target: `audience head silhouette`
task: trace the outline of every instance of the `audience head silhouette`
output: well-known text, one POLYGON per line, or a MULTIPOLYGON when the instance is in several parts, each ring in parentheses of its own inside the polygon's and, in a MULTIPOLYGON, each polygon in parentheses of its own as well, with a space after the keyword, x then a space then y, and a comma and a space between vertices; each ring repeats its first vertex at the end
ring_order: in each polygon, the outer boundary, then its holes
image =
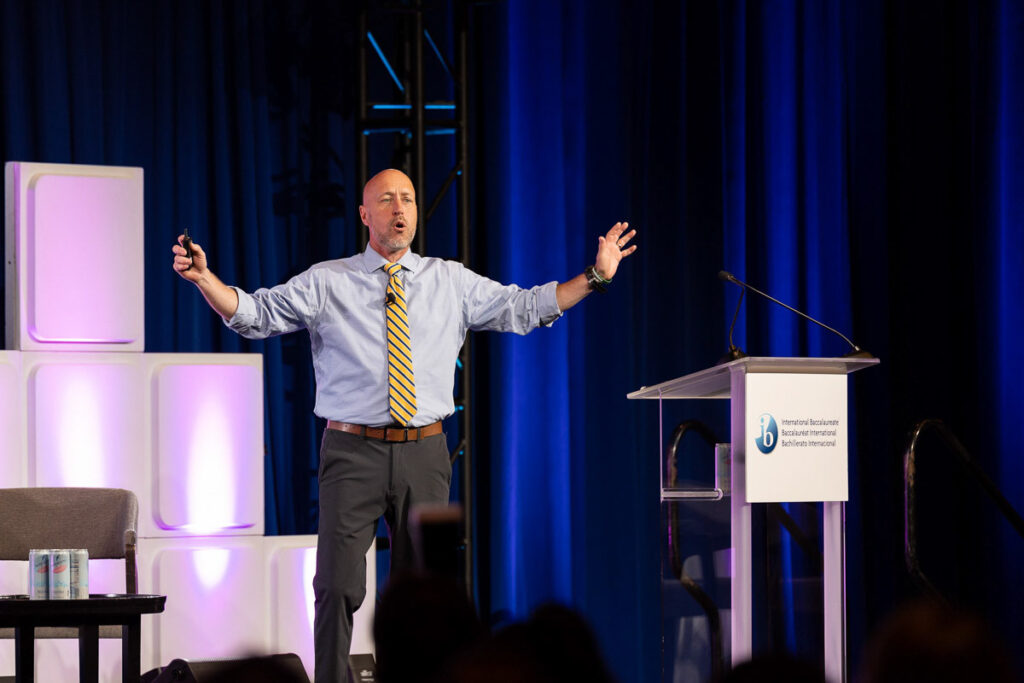
POLYGON ((437 576, 408 573, 392 577, 383 593, 375 613, 374 632, 377 660, 377 676, 382 683, 427 683, 444 681, 455 659, 473 647, 483 634, 483 628, 471 602, 462 588, 452 579, 437 576))
POLYGON ((936 601, 918 601, 900 608, 882 623, 867 645, 860 679, 862 683, 913 683, 918 681, 932 683, 983 681, 990 683, 1012 683, 1017 680, 1008 651, 992 629, 978 616, 936 601))

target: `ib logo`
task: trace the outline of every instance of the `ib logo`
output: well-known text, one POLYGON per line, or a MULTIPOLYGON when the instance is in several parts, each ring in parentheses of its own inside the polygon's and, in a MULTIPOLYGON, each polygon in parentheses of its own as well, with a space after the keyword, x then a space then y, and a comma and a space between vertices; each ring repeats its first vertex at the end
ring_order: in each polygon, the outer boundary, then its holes
POLYGON ((778 430, 776 422, 771 414, 765 413, 758 417, 758 435, 755 440, 756 445, 761 452, 767 454, 772 452, 777 444, 778 438, 778 430))

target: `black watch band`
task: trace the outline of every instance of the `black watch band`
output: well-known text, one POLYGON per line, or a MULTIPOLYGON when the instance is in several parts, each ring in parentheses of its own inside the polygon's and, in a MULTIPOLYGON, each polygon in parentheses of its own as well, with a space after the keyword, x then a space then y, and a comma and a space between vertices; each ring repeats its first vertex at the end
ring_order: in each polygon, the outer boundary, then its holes
POLYGON ((612 280, 607 280, 601 277, 596 271, 595 267, 592 265, 586 268, 584 272, 589 288, 604 294, 607 291, 605 285, 609 284, 612 280))

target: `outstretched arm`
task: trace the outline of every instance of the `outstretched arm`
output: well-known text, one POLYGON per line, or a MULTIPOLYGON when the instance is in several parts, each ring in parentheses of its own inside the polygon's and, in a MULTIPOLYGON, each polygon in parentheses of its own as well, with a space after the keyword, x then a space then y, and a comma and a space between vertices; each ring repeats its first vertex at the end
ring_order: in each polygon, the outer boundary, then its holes
POLYGON ((172 250, 175 255, 173 262, 173 268, 183 278, 196 285, 210 306, 227 321, 233 317, 238 307, 238 296, 235 290, 225 285, 208 267, 207 257, 201 246, 193 242, 191 246, 192 254, 191 258, 187 255, 186 250, 182 245, 184 235, 179 235, 178 244, 173 246, 172 250))
MULTIPOLYGON (((610 281, 614 276, 622 259, 630 255, 637 249, 636 245, 625 247, 636 234, 636 230, 630 230, 627 234, 628 222, 618 222, 603 236, 599 237, 599 245, 594 268, 598 276, 610 281)), ((556 298, 559 309, 564 312, 578 303, 592 291, 585 275, 581 274, 567 281, 557 285, 556 298)))

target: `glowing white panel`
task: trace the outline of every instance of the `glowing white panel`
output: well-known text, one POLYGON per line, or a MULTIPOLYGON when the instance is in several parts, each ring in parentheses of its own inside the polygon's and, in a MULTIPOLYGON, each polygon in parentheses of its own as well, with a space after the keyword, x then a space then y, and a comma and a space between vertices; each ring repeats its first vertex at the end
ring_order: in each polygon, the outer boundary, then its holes
MULTIPOLYGON (((35 681, 52 682, 78 681, 78 639, 62 639, 60 640, 35 640, 35 681)), ((100 639, 98 649, 99 683, 119 683, 123 680, 121 673, 121 640, 100 639)), ((0 676, 11 676, 12 682, 15 669, 14 648, 14 640, 0 640, 0 676)))
POLYGON ((15 672, 15 662, 14 649, 15 641, 11 639, 0 640, 0 677, 13 677, 15 672))
POLYGON ((143 505, 149 472, 145 447, 147 417, 142 375, 142 354, 87 354, 52 352, 23 354, 28 397, 28 448, 30 468, 30 486, 96 486, 125 488, 136 492, 143 505))
POLYGON ((106 560, 91 559, 89 563, 89 587, 90 593, 126 593, 125 561, 121 560, 110 559, 106 560))
MULTIPOLYGON (((29 578, 29 562, 0 562, 0 595, 7 595, 27 593, 29 578)), ((14 676, 14 639, 0 641, 0 676, 14 676)))
POLYGON ((155 500, 152 518, 140 523, 144 536, 262 534, 264 528, 262 356, 256 355, 147 354, 153 388, 155 500))
POLYGON ((21 371, 21 354, 17 352, 8 352, 0 351, 0 487, 19 487, 28 485, 28 462, 24 438, 24 395, 21 371))
POLYGON ((143 623, 142 646, 143 671, 177 658, 200 659, 235 657, 256 653, 269 653, 266 636, 266 578, 261 537, 217 537, 213 538, 140 539, 140 592, 167 595, 165 612, 152 617, 148 625, 143 623))
MULTIPOLYGON (((313 638, 313 620, 314 612, 312 582, 315 573, 316 535, 265 537, 268 582, 269 645, 272 652, 295 652, 302 660, 308 673, 312 678, 314 661, 313 638)), ((374 653, 372 630, 376 590, 376 547, 371 547, 367 554, 367 597, 354 616, 351 653, 374 653)))
POLYGON ((143 196, 143 171, 139 168, 12 162, 6 164, 7 347, 20 350, 142 351, 144 347, 143 196))
POLYGON ((20 594, 24 594, 28 593, 28 564, 27 557, 25 562, 9 561, 0 562, 0 595, 20 594))
MULTIPOLYGON (((27 562, 0 562, 0 594, 27 594, 28 566, 27 562)), ((14 640, 1 639, 0 644, 0 676, 13 676, 15 671, 14 640)))

